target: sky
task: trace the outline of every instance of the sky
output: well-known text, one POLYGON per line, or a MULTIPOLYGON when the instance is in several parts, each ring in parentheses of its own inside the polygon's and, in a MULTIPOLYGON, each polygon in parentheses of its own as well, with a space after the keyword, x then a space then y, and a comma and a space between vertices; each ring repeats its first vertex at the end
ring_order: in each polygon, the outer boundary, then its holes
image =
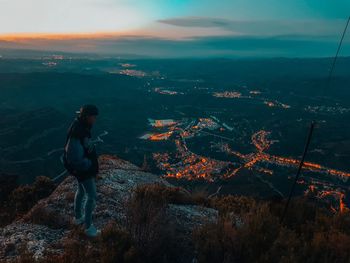
MULTIPOLYGON (((201 0, 38 0, 0 0, 0 48, 13 49, 33 49, 72 52, 82 52, 112 55, 132 54, 147 57, 326 57, 334 54, 347 19, 350 15, 350 0, 201 0)), ((350 27, 340 55, 350 56, 350 27)))

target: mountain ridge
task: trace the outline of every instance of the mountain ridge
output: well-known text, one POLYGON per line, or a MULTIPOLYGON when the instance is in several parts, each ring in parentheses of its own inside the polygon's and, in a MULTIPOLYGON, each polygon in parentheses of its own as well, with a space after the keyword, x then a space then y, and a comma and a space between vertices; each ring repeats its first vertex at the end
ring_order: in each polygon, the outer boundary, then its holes
MULTIPOLYGON (((73 216, 73 204, 76 181, 72 176, 69 176, 61 182, 50 196, 41 200, 26 214, 0 230, 0 243, 4 244, 0 249, 0 260, 10 261, 15 261, 19 256, 23 248, 27 251, 32 254, 35 259, 42 259, 49 255, 56 255, 62 253, 63 249, 61 245, 65 240, 71 236, 74 229, 72 222, 73 216), (41 218, 43 214, 50 219, 42 223, 41 218)), ((130 197, 135 188, 142 185, 157 184, 172 188, 173 186, 158 176, 141 170, 140 168, 128 162, 113 156, 104 155, 100 157, 101 170, 97 180, 97 204, 94 217, 94 223, 97 227, 102 229, 112 221, 116 222, 122 226, 125 222, 125 203, 130 197)), ((167 216, 177 225, 176 230, 184 233, 184 236, 190 237, 194 227, 218 217, 218 212, 214 209, 193 205, 169 204, 167 207, 167 216)))

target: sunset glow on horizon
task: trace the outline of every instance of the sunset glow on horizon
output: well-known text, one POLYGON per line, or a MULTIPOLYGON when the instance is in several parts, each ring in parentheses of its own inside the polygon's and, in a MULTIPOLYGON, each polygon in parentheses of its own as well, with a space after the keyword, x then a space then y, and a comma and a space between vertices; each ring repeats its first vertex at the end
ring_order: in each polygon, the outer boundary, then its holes
MULTIPOLYGON (((158 53, 162 56, 197 55, 201 56, 216 55, 234 56, 238 54, 245 56, 329 56, 334 49, 350 8, 350 1, 340 0, 335 4, 325 0, 291 1, 265 0, 267 1, 226 0, 215 2, 208 0, 92 0, 32 0, 28 1, 12 0, 0 0, 0 49, 38 49, 74 52, 94 52, 106 54, 114 54, 121 51, 141 55, 153 55, 158 53)), ((345 45, 345 54, 350 54, 350 49, 345 45)), ((345 40, 345 43, 350 43, 349 36, 345 40)))
POLYGON ((43 39, 62 40, 66 39, 97 38, 104 38, 122 36, 129 35, 125 32, 84 32, 80 33, 20 33, 0 34, 0 39, 3 40, 13 41, 17 40, 28 39, 43 39))

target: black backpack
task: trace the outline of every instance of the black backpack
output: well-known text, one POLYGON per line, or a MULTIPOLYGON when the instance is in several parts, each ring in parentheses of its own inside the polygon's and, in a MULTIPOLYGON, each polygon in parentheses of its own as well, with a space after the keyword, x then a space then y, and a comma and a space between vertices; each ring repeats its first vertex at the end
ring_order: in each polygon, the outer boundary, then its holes
POLYGON ((64 146, 64 152, 62 157, 62 161, 65 168, 70 174, 74 175, 77 171, 70 165, 69 164, 67 160, 67 156, 66 149, 68 142, 71 137, 73 129, 76 124, 76 119, 71 125, 68 131, 66 139, 64 146))
POLYGON ((80 138, 80 142, 84 149, 85 155, 88 159, 90 159, 92 163, 91 167, 88 171, 80 172, 75 170, 68 162, 66 152, 66 147, 70 138, 75 130, 77 125, 81 125, 77 119, 72 123, 72 124, 69 129, 67 135, 66 141, 64 147, 64 152, 62 157, 62 161, 65 168, 68 172, 79 179, 80 178, 84 177, 88 177, 92 175, 97 175, 99 168, 97 154, 95 148, 94 150, 90 152, 85 148, 83 139, 84 140, 85 136, 90 137, 89 133, 85 134, 78 132, 80 136, 77 136, 80 138))

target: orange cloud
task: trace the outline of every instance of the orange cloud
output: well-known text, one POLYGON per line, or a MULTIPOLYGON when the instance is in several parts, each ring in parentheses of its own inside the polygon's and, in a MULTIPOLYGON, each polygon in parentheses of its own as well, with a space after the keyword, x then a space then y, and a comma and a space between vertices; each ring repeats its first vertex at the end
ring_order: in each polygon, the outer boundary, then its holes
POLYGON ((37 39, 58 40, 63 40, 86 39, 109 38, 114 38, 120 36, 125 36, 127 32, 95 32, 93 33, 22 33, 4 34, 0 34, 0 40, 9 41, 13 41, 30 40, 37 39))

